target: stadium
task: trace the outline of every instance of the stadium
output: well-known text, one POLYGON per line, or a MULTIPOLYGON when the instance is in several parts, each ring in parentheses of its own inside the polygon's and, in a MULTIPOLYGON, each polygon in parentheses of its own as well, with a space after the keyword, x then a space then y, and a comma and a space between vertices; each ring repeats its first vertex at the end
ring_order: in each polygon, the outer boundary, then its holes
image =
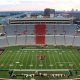
POLYGON ((76 19, 72 17, 63 17, 63 16, 59 14, 60 15, 55 16, 52 14, 49 16, 44 16, 40 15, 36 16, 32 16, 29 14, 27 14, 26 17, 23 18, 19 17, 23 15, 20 15, 6 18, 2 20, 2 24, 0 26, 0 76, 1 80, 5 80, 1 78, 11 79, 35 80, 56 80, 60 79, 61 80, 65 79, 69 80, 80 80, 79 78, 80 76, 80 24, 79 26, 80 21, 76 21, 76 19))

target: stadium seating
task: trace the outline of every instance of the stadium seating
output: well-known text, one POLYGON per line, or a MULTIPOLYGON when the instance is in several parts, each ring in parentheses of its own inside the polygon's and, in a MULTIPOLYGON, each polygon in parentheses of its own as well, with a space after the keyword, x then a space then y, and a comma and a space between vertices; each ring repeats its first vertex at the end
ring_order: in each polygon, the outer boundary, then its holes
POLYGON ((5 36, 1 36, 0 39, 0 46, 6 46, 11 45, 9 46, 17 44, 18 45, 24 45, 31 44, 29 45, 40 44, 46 44, 61 45, 66 45, 64 44, 69 45, 73 45, 71 44, 78 46, 80 46, 80 36, 78 36, 74 37, 76 29, 77 29, 77 25, 72 24, 68 25, 57 25, 59 24, 55 25, 49 25, 49 24, 44 27, 47 27, 43 29, 43 32, 41 26, 45 26, 43 25, 38 25, 34 24, 36 25, 27 25, 21 26, 23 25, 16 25, 18 26, 12 25, 6 26, 4 27, 2 32, 7 34, 5 36), (35 35, 39 34, 43 35, 45 35, 40 37, 35 35), (34 26, 39 26, 38 28, 34 26), (41 37, 45 37, 43 38, 41 39, 41 37), (39 37, 40 39, 38 39, 39 37))

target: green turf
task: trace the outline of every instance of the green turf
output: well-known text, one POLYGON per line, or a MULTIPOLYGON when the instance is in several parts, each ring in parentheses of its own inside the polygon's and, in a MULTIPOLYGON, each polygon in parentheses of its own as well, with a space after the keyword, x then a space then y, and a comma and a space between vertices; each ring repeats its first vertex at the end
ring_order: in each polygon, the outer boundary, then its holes
POLYGON ((17 47, 12 47, 6 48, 2 55, 0 55, 0 69, 80 69, 80 54, 76 48, 56 48, 46 49, 42 48, 36 49, 30 49, 26 47, 22 49, 22 47, 16 46, 17 47), (44 60, 39 60, 37 57, 38 54, 44 54, 45 56, 44 60))
MULTIPOLYGON (((27 47, 19 46, 15 46, 13 47, 9 47, 5 48, 5 50, 0 56, 0 70, 8 69, 6 70, 12 69, 16 70, 16 73, 18 73, 17 69, 18 70, 22 70, 23 72, 27 70, 46 70, 44 71, 49 70, 55 71, 59 70, 63 70, 62 74, 63 73, 65 73, 64 69, 65 70, 69 69, 74 70, 80 70, 80 51, 77 50, 77 47, 57 47, 49 46, 49 47, 47 46, 43 48, 44 47, 36 46, 37 47, 31 46, 25 46, 27 47), (39 60, 37 57, 38 54, 44 54, 45 56, 46 57, 42 60, 39 60)), ((1 71, 0 73, 0 78, 2 75, 2 77, 5 76, 5 74, 9 78, 8 74, 9 76, 8 72, 5 72, 3 76, 3 73, 1 71)))

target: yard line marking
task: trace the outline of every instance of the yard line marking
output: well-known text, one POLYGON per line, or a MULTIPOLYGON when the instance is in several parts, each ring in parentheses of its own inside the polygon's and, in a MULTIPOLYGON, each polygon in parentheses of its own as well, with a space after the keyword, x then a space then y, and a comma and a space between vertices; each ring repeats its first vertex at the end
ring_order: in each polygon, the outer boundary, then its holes
POLYGON ((11 52, 13 51, 8 51, 11 52))
POLYGON ((41 52, 43 51, 38 51, 41 52))
POLYGON ((17 64, 21 62, 16 62, 17 64))
POLYGON ((20 51, 17 51, 18 54, 20 51))
POLYGON ((11 66, 13 66, 13 64, 8 65, 11 66))
MULTIPOLYGON (((59 58, 61 57, 57 54, 60 52, 57 52, 56 54, 58 62, 60 61, 61 63, 61 60, 59 58)), ((57 65, 59 66, 58 63, 57 65)), ((58 66, 58 68, 59 68, 59 67, 58 66)))
POLYGON ((74 63, 72 62, 55 62, 58 63, 74 63))
MULTIPOLYGON (((80 60, 79 55, 76 55, 74 52, 75 56, 79 59, 77 60, 80 60)), ((80 66, 79 65, 79 67, 80 67, 80 66)))
MULTIPOLYGON (((29 53, 25 64, 26 65, 25 68, 25 70, 28 64, 28 60, 30 55, 30 51, 29 53)), ((26 56, 25 55, 25 57, 26 57, 26 56)))
MULTIPOLYGON (((30 56, 32 56, 31 61, 31 65, 34 65, 32 64, 33 58, 33 54, 30 56)), ((33 66, 30 66, 30 70, 31 68, 33 66)))
MULTIPOLYGON (((74 51, 72 51, 72 55, 74 58, 76 62, 80 62, 75 58, 77 57, 74 57, 74 53, 75 55, 74 51)), ((73 62, 76 64, 76 65, 78 69, 77 63, 73 62)))
POLYGON ((41 67, 44 65, 40 64, 38 65, 41 67))
POLYGON ((31 80, 35 80, 37 79, 31 78, 31 80))
POLYGON ((22 51, 23 56, 21 61, 22 65, 24 60, 25 55, 24 53, 23 55, 24 51, 22 51))
POLYGON ((57 53, 59 51, 53 51, 57 53))
MULTIPOLYGON (((60 59, 58 60, 62 60, 59 62, 64 61, 62 55, 61 56, 60 51, 57 53, 60 54, 59 57, 60 59)), ((62 65, 64 64, 60 64, 59 65, 61 68, 66 64, 62 65)))
POLYGON ((35 70, 37 67, 37 62, 38 60, 37 59, 37 50, 35 54, 36 54, 35 57, 36 57, 36 61, 35 64, 36 62, 35 66, 35 70))
POLYGON ((47 68, 47 64, 46 59, 46 55, 45 51, 42 51, 44 56, 45 56, 43 66, 44 64, 43 68, 45 65, 46 70, 47 68))
POLYGON ((73 64, 69 64, 69 66, 73 67, 73 64))
MULTIPOLYGON (((71 55, 69 54, 68 56, 73 63, 73 59, 71 55)), ((71 67, 72 69, 74 68, 72 67, 71 67)))
MULTIPOLYGON (((49 67, 50 63, 49 54, 48 56, 49 51, 46 51, 46 56, 47 60, 46 58, 46 63, 47 69, 49 67)), ((51 68, 51 67, 50 66, 50 68, 51 68)))
MULTIPOLYGON (((75 61, 77 62, 76 58, 74 57, 73 53, 71 54, 74 59, 75 60, 74 63, 77 68, 79 69, 77 65, 77 63, 75 63, 75 61)), ((72 50, 72 52, 73 52, 73 51, 72 50)))
MULTIPOLYGON (((50 65, 52 64, 50 56, 48 51, 47 53, 48 53, 50 65)), ((52 65, 51 68, 52 70, 52 65)), ((51 54, 51 53, 50 52, 50 54, 51 54)))
POLYGON ((30 64, 30 66, 29 64, 30 68, 34 65, 30 64))
POLYGON ((60 67, 63 67, 63 64, 59 64, 60 67))
MULTIPOLYGON (((74 62, 70 62, 67 55, 67 51, 66 50, 64 55, 66 60, 67 59, 68 62, 65 63, 72 63, 74 62)), ((68 68, 69 68, 68 64, 67 67, 68 68)))
MULTIPOLYGON (((62 52, 63 55, 60 55, 63 61, 65 61, 64 54, 64 51, 62 49, 63 53, 62 52)), ((65 68, 67 68, 67 66, 68 65, 64 64, 65 68)))
MULTIPOLYGON (((17 62, 21 62, 19 61, 22 54, 22 50, 20 53, 21 53, 18 58, 17 62)), ((17 65, 17 63, 15 66, 16 69, 17 65)))
POLYGON ((21 66, 22 68, 23 64, 18 65, 20 66, 20 69, 22 69, 21 66))
MULTIPOLYGON (((12 63, 10 64, 14 63, 14 62, 17 58, 15 57, 17 57, 19 53, 18 54, 17 53, 13 59, 12 58, 12 63)), ((13 51, 13 55, 15 52, 17 51, 13 51)), ((15 67, 15 66, 14 65, 14 67, 15 67)))
MULTIPOLYGON (((9 57, 9 55, 7 55, 7 56, 6 55, 3 55, 3 57, 2 56, 0 62, 1 64, 4 63, 4 61, 6 60, 7 57, 9 57), (6 56, 6 57, 5 57, 6 56)), ((7 54, 8 53, 8 50, 2 54, 7 54)))
POLYGON ((51 63, 49 66, 53 67, 53 65, 51 63))
POLYGON ((45 60, 46 70, 47 68, 47 62, 46 59, 47 61, 46 54, 44 51, 45 55, 45 60))
POLYGON ((51 51, 46 51, 49 52, 51 51))
POLYGON ((58 53, 61 55, 62 55, 62 53, 58 53))
POLYGON ((0 66, 4 66, 4 64, 1 64, 0 66))
MULTIPOLYGON (((33 51, 38 50, 42 50, 40 51, 44 50, 61 50, 59 49, 19 49, 21 50, 25 50, 23 51, 30 50, 35 50, 33 51)), ((57 52, 58 51, 56 51, 56 52, 57 52)))
POLYGON ((32 52, 34 52, 33 50, 32 52))
MULTIPOLYGON (((66 61, 64 57, 64 53, 65 55, 64 51, 65 52, 63 49, 61 51, 63 55, 61 55, 62 60, 67 63, 69 62, 66 62, 66 61)), ((67 65, 66 64, 62 65, 66 67, 64 68, 67 68, 67 65)))
MULTIPOLYGON (((18 53, 17 53, 14 58, 13 60, 13 64, 15 62, 16 63, 16 61, 20 63, 21 62, 17 61, 17 55, 18 57, 22 54, 18 53), (20 55, 19 56, 19 54, 20 54, 20 55)), ((17 64, 15 64, 14 69, 16 69, 16 66, 17 64)))
MULTIPOLYGON (((42 61, 43 60, 39 60, 39 65, 37 66, 41 65, 44 65, 42 61)), ((43 66, 40 66, 40 68, 41 70, 43 66)), ((38 51, 39 53, 39 50, 38 51)))
MULTIPOLYGON (((40 65, 42 65, 43 65, 42 60, 40 60, 40 65)), ((41 67, 42 70, 42 66, 41 67)))
POLYGON ((62 50, 63 54, 65 51, 62 50))
POLYGON ((23 64, 18 65, 21 66, 23 66, 23 64))
POLYGON ((11 63, 14 55, 15 54, 11 54, 9 60, 6 65, 7 67, 8 65, 10 70, 10 65, 9 67, 10 61, 11 63))
POLYGON ((57 66, 55 58, 53 54, 54 54, 52 51, 52 55, 54 60, 54 64, 56 65, 56 70, 57 68, 57 66))
POLYGON ((9 54, 8 53, 8 49, 6 54, 8 54, 6 57, 4 57, 3 62, 2 60, 3 64, 5 64, 4 68, 5 67, 8 67, 5 65, 9 62, 6 63, 7 60, 5 59, 7 59, 12 55, 9 54))

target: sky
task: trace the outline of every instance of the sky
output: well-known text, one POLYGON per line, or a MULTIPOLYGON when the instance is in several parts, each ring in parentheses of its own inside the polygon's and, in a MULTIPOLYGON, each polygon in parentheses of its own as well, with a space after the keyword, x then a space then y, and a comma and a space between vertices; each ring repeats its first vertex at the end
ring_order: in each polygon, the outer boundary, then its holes
POLYGON ((72 8, 80 10, 80 0, 0 0, 1 1, 0 4, 0 11, 13 11, 20 10, 18 11, 25 10, 30 10, 28 11, 33 10, 44 10, 46 8, 50 8, 58 10, 71 10, 72 8))

